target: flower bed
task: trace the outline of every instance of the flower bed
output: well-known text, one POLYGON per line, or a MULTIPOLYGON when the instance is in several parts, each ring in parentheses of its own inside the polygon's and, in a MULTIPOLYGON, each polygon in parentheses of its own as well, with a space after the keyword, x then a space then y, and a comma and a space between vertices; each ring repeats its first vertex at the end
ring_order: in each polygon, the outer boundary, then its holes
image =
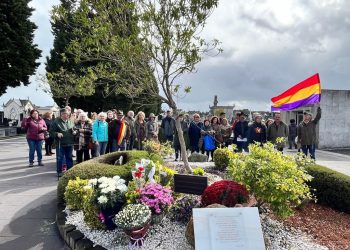
MULTIPOLYGON (((310 236, 298 230, 287 227, 282 223, 263 215, 261 217, 261 221, 267 250, 288 250, 292 249, 315 250, 325 250, 329 248, 317 244, 310 236)), ((145 239, 144 246, 139 248, 141 250, 147 250, 151 249, 156 250, 179 250, 194 250, 187 242, 187 239, 185 238, 186 224, 171 221, 168 217, 165 217, 162 223, 151 227, 145 239)), ((114 250, 124 250, 128 248, 129 240, 122 229, 117 229, 112 231, 96 230, 92 230, 84 223, 82 211, 76 211, 72 212, 67 209, 67 224, 75 225, 79 231, 80 231, 95 244, 100 245, 107 249, 114 250)))
MULTIPOLYGON (((137 249, 194 249, 187 241, 185 234, 187 223, 192 214, 192 207, 202 207, 200 196, 173 194, 173 175, 182 168, 178 165, 169 164, 170 168, 165 166, 161 163, 142 158, 129 164, 125 170, 129 171, 123 175, 128 177, 124 180, 123 176, 94 176, 88 175, 88 179, 84 181, 80 179, 70 181, 68 186, 69 202, 74 205, 67 204, 66 212, 67 216, 66 224, 74 225, 83 235, 86 239, 90 239, 94 244, 99 245, 107 249, 126 249, 131 245, 140 247, 137 249), (113 213, 107 216, 110 221, 115 222, 114 226, 110 227, 106 224, 106 217, 103 213, 103 209, 119 207, 113 213), (77 198, 78 202, 71 199, 76 194, 81 196, 77 198), (152 224, 156 216, 161 218, 152 224), (81 210, 70 210, 69 207, 81 210), (77 205, 83 201, 82 207, 77 205), (89 189, 93 191, 87 192, 83 191, 89 189), (89 183, 84 187, 83 183, 89 183)), ((268 214, 261 214, 261 221, 267 249, 311 249, 322 250, 326 248, 317 244, 307 234, 286 226, 268 214)), ((196 167, 201 166, 205 169, 197 168, 196 174, 207 176, 214 192, 207 196, 207 203, 219 203, 213 198, 219 195, 223 198, 219 202, 233 206, 246 202, 252 187, 247 188, 242 180, 239 184, 235 182, 221 179, 233 174, 235 165, 230 165, 230 172, 225 172, 221 177, 214 173, 221 170, 209 168, 198 163, 196 167)), ((246 162, 235 162, 238 167, 246 162)), ((266 206, 274 208, 271 204, 266 206)), ((208 190, 212 190, 209 185, 208 190)))

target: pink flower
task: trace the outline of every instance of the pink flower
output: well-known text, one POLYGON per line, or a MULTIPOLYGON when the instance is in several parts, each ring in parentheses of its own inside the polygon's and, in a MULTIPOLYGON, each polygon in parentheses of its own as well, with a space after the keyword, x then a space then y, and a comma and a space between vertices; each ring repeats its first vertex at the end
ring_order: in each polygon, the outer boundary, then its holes
POLYGON ((98 215, 98 218, 103 224, 105 220, 105 218, 102 212, 100 211, 98 215))

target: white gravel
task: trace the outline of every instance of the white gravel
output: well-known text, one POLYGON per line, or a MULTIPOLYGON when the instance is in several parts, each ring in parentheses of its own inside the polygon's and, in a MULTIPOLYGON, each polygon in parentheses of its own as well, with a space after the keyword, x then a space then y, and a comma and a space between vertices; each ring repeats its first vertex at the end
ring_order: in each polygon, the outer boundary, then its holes
MULTIPOLYGON (((265 215, 261 215, 262 226, 267 250, 326 250, 329 248, 316 244, 311 237, 302 232, 295 229, 291 229, 286 227, 280 222, 271 219, 265 215)), ((142 250, 194 250, 187 242, 185 235, 186 226, 182 224, 171 222, 168 218, 164 218, 161 224, 153 226, 151 228, 146 236, 144 246, 137 249, 142 250)), ((116 250, 122 250, 129 249, 128 246, 129 240, 122 230, 117 229, 113 231, 92 230, 84 223, 82 211, 72 211, 66 210, 67 215, 67 224, 73 224, 89 239, 95 244, 101 245, 107 249, 116 250)))
MULTIPOLYGON (((171 222, 168 218, 164 218, 162 223, 151 227, 145 239, 144 246, 136 249, 141 250, 179 250, 194 250, 187 242, 185 235, 186 226, 182 224, 171 222)), ((104 248, 112 250, 124 250, 128 249, 129 238, 124 234, 123 230, 117 229, 113 231, 91 230, 85 223, 83 219, 83 211, 73 211, 65 210, 68 215, 66 224, 71 224, 76 226, 78 230, 84 234, 86 238, 90 239, 94 244, 103 246, 104 248)))

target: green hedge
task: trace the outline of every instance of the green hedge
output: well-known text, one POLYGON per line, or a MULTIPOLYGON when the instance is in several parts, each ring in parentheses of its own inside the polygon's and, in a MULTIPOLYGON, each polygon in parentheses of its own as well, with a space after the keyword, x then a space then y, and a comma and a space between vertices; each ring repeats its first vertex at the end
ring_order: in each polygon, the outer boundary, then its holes
POLYGON ((104 155, 81 163, 76 165, 71 169, 64 174, 60 179, 58 183, 57 191, 58 203, 64 203, 64 192, 69 180, 79 177, 82 179, 87 179, 98 178, 103 176, 110 177, 117 175, 124 179, 128 182, 132 179, 131 172, 131 168, 136 165, 134 163, 138 161, 142 158, 150 158, 154 161, 158 161, 164 163, 161 157, 153 154, 151 158, 146 151, 125 151, 123 152, 116 152, 104 155), (114 165, 115 162, 122 154, 124 165, 114 165))
POLYGON ((317 190, 313 193, 317 196, 318 203, 323 204, 343 212, 350 213, 350 176, 343 174, 322 166, 316 165, 307 167, 307 172, 315 178, 309 183, 310 188, 317 190))

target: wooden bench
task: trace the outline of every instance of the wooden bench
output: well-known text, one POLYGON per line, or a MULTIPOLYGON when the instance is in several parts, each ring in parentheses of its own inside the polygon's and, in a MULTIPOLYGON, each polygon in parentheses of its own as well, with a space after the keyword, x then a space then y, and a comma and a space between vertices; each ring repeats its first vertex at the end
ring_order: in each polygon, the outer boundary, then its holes
POLYGON ((175 174, 174 177, 174 190, 175 192, 189 194, 202 195, 204 191, 208 185, 208 180, 206 176, 189 175, 175 174))

